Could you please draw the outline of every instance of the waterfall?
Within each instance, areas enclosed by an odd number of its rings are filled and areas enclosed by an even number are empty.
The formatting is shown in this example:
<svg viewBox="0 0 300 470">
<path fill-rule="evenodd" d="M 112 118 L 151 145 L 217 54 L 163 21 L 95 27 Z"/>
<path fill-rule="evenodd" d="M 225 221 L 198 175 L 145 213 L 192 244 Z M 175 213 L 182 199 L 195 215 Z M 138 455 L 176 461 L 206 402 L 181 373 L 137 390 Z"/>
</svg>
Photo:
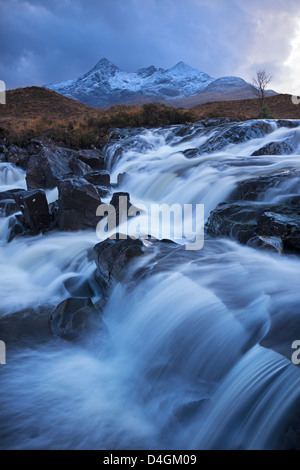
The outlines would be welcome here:
<svg viewBox="0 0 300 470">
<path fill-rule="evenodd" d="M 92 299 L 98 299 L 101 293 L 95 277 L 96 266 L 89 253 L 98 241 L 95 231 L 64 233 L 56 231 L 32 237 L 18 237 L 8 243 L 10 216 L 0 218 L 0 267 L 1 281 L 0 340 L 8 322 L 14 325 L 11 342 L 6 343 L 7 364 L 0 367 L 2 393 L 0 405 L 0 447 L 8 449 L 275 449 L 284 446 L 290 428 L 298 417 L 300 373 L 287 353 L 284 334 L 289 328 L 300 340 L 299 315 L 299 257 L 255 250 L 231 240 L 205 238 L 204 248 L 198 251 L 188 251 L 181 246 L 161 252 L 155 250 L 133 260 L 126 269 L 121 282 L 114 281 L 103 309 L 103 318 L 109 333 L 87 335 L 82 342 L 68 342 L 60 338 L 41 337 L 33 330 L 27 336 L 18 333 L 18 320 L 36 315 L 46 318 L 63 299 L 87 290 Z M 148 130 L 123 131 L 122 139 L 109 142 L 105 149 L 105 161 L 115 183 L 120 173 L 127 173 L 118 189 L 130 193 L 132 203 L 149 205 L 155 203 L 204 204 L 206 221 L 213 209 L 228 198 L 240 181 L 299 169 L 299 128 L 280 127 L 272 119 L 269 132 L 258 137 L 226 145 L 221 149 L 197 154 L 197 150 L 218 134 L 215 127 L 206 129 L 199 125 L 177 126 Z M 258 202 L 288 203 L 291 198 L 299 195 L 299 179 L 296 175 L 263 193 Z M 8 163 L 0 163 L 0 191 L 25 187 L 25 173 Z M 289 155 L 249 156 L 256 150 L 269 143 L 287 139 L 294 142 L 294 152 Z M 58 194 L 56 189 L 47 192 L 48 201 L 54 201 Z M 195 156 L 189 159 L 184 152 L 195 149 Z"/>
</svg>

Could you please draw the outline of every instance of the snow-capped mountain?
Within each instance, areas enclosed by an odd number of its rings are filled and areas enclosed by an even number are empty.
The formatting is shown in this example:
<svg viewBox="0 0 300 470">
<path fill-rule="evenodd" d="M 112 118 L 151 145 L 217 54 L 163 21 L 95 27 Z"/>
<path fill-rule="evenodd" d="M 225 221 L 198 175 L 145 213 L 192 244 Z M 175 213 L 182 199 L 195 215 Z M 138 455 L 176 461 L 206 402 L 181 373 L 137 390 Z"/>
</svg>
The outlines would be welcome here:
<svg viewBox="0 0 300 470">
<path fill-rule="evenodd" d="M 185 105 L 184 101 L 196 96 L 200 104 L 207 94 L 207 101 L 211 100 L 211 94 L 216 99 L 234 99 L 228 97 L 228 93 L 237 93 L 237 99 L 241 99 L 239 93 L 243 89 L 243 97 L 248 98 L 252 97 L 252 86 L 239 77 L 227 77 L 219 79 L 215 79 L 204 73 L 197 70 L 182 62 L 167 70 L 153 66 L 141 69 L 136 72 L 123 72 L 115 65 L 106 59 L 102 59 L 88 72 L 80 77 L 62 82 L 57 84 L 45 85 L 45 87 L 73 99 L 95 107 L 106 107 L 116 104 L 129 104 L 156 101 L 167 102 L 173 105 Z"/>
</svg>

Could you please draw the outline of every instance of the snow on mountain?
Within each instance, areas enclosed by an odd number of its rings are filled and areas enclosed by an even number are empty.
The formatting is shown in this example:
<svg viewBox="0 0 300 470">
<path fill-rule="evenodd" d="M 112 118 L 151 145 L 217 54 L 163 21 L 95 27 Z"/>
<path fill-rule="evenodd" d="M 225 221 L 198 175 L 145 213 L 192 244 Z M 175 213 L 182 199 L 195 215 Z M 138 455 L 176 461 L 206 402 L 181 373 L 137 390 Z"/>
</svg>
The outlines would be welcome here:
<svg viewBox="0 0 300 470">
<path fill-rule="evenodd" d="M 239 77 L 227 77 L 219 79 L 215 79 L 204 73 L 197 70 L 181 61 L 168 70 L 157 68 L 153 65 L 134 72 L 125 72 L 121 70 L 107 59 L 101 59 L 90 71 L 80 77 L 62 82 L 57 84 L 45 85 L 45 87 L 71 98 L 95 107 L 104 107 L 120 103 L 129 104 L 153 101 L 167 102 L 171 100 L 179 100 L 207 94 L 224 94 L 229 89 L 244 90 L 248 88 L 248 96 L 252 87 Z"/>
</svg>

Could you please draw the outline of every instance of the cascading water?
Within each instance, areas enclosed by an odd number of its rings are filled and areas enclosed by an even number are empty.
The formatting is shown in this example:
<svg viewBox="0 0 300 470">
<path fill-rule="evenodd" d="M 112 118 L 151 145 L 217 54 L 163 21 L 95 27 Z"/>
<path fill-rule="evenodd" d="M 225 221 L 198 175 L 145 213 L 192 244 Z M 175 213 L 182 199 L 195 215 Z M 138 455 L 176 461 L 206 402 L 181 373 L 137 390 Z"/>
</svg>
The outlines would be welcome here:
<svg viewBox="0 0 300 470">
<path fill-rule="evenodd" d="M 299 316 L 299 258 L 257 251 L 228 240 L 213 240 L 206 237 L 202 251 L 187 251 L 181 245 L 154 251 L 132 261 L 120 282 L 113 284 L 104 308 L 104 319 L 109 336 L 87 335 L 82 343 L 70 343 L 58 338 L 16 337 L 7 346 L 7 365 L 1 368 L 1 404 L 0 447 L 5 448 L 32 449 L 139 449 L 264 449 L 285 447 L 286 432 L 298 416 L 300 371 L 290 360 L 277 352 L 278 343 L 267 349 L 262 343 L 273 321 L 276 334 L 288 326 L 294 330 L 295 340 L 300 339 Z M 115 182 L 119 173 L 127 172 L 120 189 L 129 192 L 133 204 L 169 203 L 200 203 L 205 205 L 205 218 L 221 202 L 225 200 L 240 181 L 300 168 L 297 141 L 300 130 L 281 127 L 271 120 L 271 131 L 264 136 L 236 144 L 232 143 L 217 151 L 186 158 L 183 152 L 188 149 L 197 149 L 216 133 L 216 129 L 203 130 L 191 125 L 184 136 L 178 134 L 179 126 L 153 130 L 125 131 L 122 139 L 109 143 L 106 149 L 106 164 Z M 94 277 L 95 265 L 87 253 L 98 241 L 95 232 L 59 233 L 17 238 L 7 244 L 7 217 L 1 220 L 1 321 L 24 313 L 49 311 L 76 289 L 88 289 L 92 298 L 99 298 L 100 292 Z M 281 202 L 299 194 L 299 179 L 295 176 L 264 193 L 261 200 Z M 292 155 L 249 157 L 254 151 L 271 142 L 292 138 L 296 149 Z M 11 165 L 3 163 L 2 190 L 24 186 L 24 175 Z M 55 199 L 55 190 L 47 198 Z"/>
</svg>

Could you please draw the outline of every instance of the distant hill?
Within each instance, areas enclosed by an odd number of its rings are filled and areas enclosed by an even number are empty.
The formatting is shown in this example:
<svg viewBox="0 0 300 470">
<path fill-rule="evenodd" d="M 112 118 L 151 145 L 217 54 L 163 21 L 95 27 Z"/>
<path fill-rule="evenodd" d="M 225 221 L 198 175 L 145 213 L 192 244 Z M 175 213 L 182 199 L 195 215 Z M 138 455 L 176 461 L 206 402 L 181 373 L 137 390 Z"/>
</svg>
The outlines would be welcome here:
<svg viewBox="0 0 300 470">
<path fill-rule="evenodd" d="M 253 97 L 253 86 L 238 77 L 226 77 L 215 79 L 204 73 L 197 70 L 182 62 L 167 70 L 150 66 L 133 73 L 121 71 L 118 67 L 106 59 L 101 59 L 92 69 L 82 76 L 56 84 L 45 85 L 45 87 L 53 90 L 65 96 L 97 108 L 105 108 L 117 104 L 141 104 L 156 101 L 175 106 L 191 107 L 204 102 L 223 100 L 248 99 Z M 271 95 L 276 93 L 272 91 L 267 92 Z"/>
</svg>

